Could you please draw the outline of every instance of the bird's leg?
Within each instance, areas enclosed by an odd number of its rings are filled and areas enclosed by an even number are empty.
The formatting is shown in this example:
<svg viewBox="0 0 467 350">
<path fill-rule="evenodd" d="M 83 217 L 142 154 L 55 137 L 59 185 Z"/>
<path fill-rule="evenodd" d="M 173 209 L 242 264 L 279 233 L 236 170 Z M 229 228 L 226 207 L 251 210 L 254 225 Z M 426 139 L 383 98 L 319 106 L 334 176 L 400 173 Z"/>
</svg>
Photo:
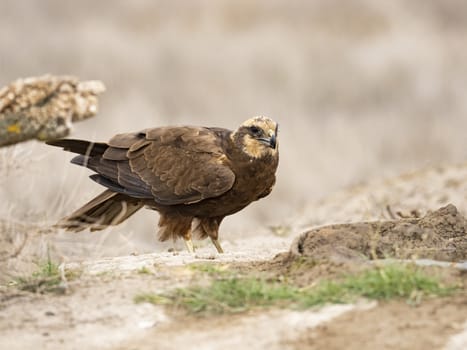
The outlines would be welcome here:
<svg viewBox="0 0 467 350">
<path fill-rule="evenodd" d="M 184 236 L 183 236 L 185 243 L 187 249 L 189 253 L 194 254 L 194 247 L 192 239 L 191 230 L 190 228 Z"/>
<path fill-rule="evenodd" d="M 224 252 L 219 242 L 216 238 L 211 237 L 211 240 L 213 244 L 216 248 L 219 254 L 224 253 Z"/>
<path fill-rule="evenodd" d="M 217 250 L 219 254 L 225 253 L 224 252 L 218 240 L 219 228 L 219 226 L 223 218 L 224 217 L 213 217 L 215 218 L 210 218 L 206 223 L 206 227 L 205 229 L 208 236 L 210 237 L 211 241 Z"/>
<path fill-rule="evenodd" d="M 219 226 L 223 218 L 224 217 L 217 217 L 199 218 L 195 217 L 193 220 L 192 228 L 195 235 L 203 239 L 207 237 L 210 238 L 218 253 L 224 253 L 224 252 L 218 240 L 218 236 Z"/>
<path fill-rule="evenodd" d="M 187 249 L 189 253 L 194 254 L 194 246 L 192 241 L 191 238 L 189 239 L 185 239 L 185 244 Z"/>
</svg>

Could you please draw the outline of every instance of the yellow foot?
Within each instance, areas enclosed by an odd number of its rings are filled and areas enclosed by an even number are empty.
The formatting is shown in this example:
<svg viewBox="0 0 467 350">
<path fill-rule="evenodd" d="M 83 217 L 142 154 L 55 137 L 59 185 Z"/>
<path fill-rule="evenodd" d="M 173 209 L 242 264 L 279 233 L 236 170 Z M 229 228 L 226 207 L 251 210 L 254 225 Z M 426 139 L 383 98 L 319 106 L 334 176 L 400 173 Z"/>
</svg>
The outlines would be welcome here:
<svg viewBox="0 0 467 350">
<path fill-rule="evenodd" d="M 211 240 L 213 244 L 216 248 L 219 254 L 220 253 L 224 253 L 224 252 L 218 240 L 216 239 L 211 238 Z"/>
<path fill-rule="evenodd" d="M 191 239 L 185 239 L 185 244 L 187 249 L 189 253 L 193 254 L 194 252 L 194 247 L 193 243 Z"/>
</svg>

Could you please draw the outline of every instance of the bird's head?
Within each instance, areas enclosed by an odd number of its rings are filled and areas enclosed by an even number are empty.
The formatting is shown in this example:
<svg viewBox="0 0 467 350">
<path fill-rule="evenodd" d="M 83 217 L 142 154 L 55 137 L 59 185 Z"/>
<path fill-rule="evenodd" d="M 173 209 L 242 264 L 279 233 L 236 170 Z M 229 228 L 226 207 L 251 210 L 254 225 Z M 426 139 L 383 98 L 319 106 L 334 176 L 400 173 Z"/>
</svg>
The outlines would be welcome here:
<svg viewBox="0 0 467 350">
<path fill-rule="evenodd" d="M 274 157 L 278 151 L 278 140 L 277 142 L 278 124 L 274 121 L 266 117 L 258 116 L 247 120 L 243 123 L 240 126 L 231 136 L 234 143 L 241 148 L 244 153 L 253 158 L 261 158 L 269 155 Z"/>
</svg>

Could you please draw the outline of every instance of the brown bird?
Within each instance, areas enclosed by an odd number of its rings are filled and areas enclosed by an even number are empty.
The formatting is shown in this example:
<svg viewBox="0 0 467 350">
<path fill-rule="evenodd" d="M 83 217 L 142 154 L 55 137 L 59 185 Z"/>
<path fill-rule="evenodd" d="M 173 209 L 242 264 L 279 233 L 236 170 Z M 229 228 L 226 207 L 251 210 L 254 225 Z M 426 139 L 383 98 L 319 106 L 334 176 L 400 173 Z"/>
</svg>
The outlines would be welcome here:
<svg viewBox="0 0 467 350">
<path fill-rule="evenodd" d="M 218 252 L 223 252 L 218 239 L 219 226 L 224 217 L 238 212 L 252 202 L 264 197 L 270 193 L 275 182 L 275 174 L 278 164 L 277 122 L 265 117 L 255 117 L 246 121 L 235 131 L 220 128 L 187 126 L 152 128 L 133 133 L 117 134 L 107 143 L 96 143 L 84 140 L 62 139 L 47 142 L 47 144 L 61 147 L 65 150 L 80 154 L 70 161 L 75 164 L 87 167 L 95 172 L 90 178 L 107 189 L 82 207 L 60 221 L 58 225 L 72 231 L 78 232 L 85 229 L 100 230 L 110 225 L 118 225 L 144 206 L 160 212 L 158 235 L 160 241 L 182 237 L 189 251 L 194 253 L 192 235 L 202 239 L 210 237 Z"/>
</svg>

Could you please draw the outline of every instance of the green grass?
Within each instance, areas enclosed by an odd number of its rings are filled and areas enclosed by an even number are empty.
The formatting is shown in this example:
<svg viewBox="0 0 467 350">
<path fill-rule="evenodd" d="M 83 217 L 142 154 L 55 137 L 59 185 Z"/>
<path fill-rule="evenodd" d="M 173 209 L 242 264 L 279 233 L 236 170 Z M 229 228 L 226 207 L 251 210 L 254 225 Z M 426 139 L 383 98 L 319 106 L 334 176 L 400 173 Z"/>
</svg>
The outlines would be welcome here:
<svg viewBox="0 0 467 350">
<path fill-rule="evenodd" d="M 61 276 L 59 265 L 49 259 L 38 266 L 38 270 L 27 277 L 20 277 L 14 280 L 12 284 L 17 286 L 21 290 L 39 293 L 56 293 L 61 294 L 66 291 L 66 282 Z M 65 279 L 71 279 L 76 278 L 76 273 L 67 271 L 65 274 Z"/>
<path fill-rule="evenodd" d="M 151 270 L 148 267 L 144 266 L 140 268 L 137 272 L 139 274 L 152 274 Z"/>
<path fill-rule="evenodd" d="M 231 279 L 222 279 L 214 281 L 210 286 L 204 287 L 193 287 L 185 289 L 179 289 L 173 294 L 168 297 L 176 307 L 181 307 L 192 313 L 220 313 L 229 312 L 233 313 L 238 312 L 245 311 L 254 307 L 264 307 L 293 300 L 298 296 L 295 288 L 277 283 L 269 283 L 263 280 L 254 278 L 233 278 Z"/>
<path fill-rule="evenodd" d="M 227 265 L 223 265 L 212 263 L 199 263 L 195 264 L 192 264 L 188 265 L 188 268 L 193 271 L 202 273 L 212 277 L 219 276 L 224 276 L 231 275 L 232 271 L 229 271 L 229 266 Z"/>
<path fill-rule="evenodd" d="M 135 297 L 135 302 L 150 302 L 156 304 L 164 304 L 183 309 L 191 313 L 200 315 L 242 312 L 253 308 L 273 306 L 303 309 L 330 303 L 346 303 L 354 301 L 359 298 L 365 298 L 379 300 L 387 300 L 395 298 L 401 298 L 411 303 L 420 302 L 423 297 L 448 295 L 454 291 L 454 287 L 445 287 L 434 277 L 426 275 L 420 268 L 404 265 L 390 265 L 379 268 L 375 268 L 355 275 L 350 275 L 339 281 L 324 281 L 313 287 L 301 288 L 273 281 L 249 277 L 245 278 L 231 277 L 225 277 L 213 280 L 209 286 L 193 286 L 186 288 L 179 288 L 168 294 L 141 294 Z"/>
<path fill-rule="evenodd" d="M 159 305 L 166 304 L 170 303 L 170 299 L 162 295 L 160 295 L 152 293 L 141 293 L 134 297 L 134 302 L 137 303 L 141 303 L 146 302 Z"/>
<path fill-rule="evenodd" d="M 443 296 L 451 294 L 456 288 L 449 286 L 443 286 L 437 278 L 426 274 L 421 268 L 407 265 L 388 265 L 383 267 L 367 270 L 359 274 L 351 276 L 347 276 L 344 280 L 339 282 L 331 281 L 324 281 L 315 288 L 306 293 L 301 301 L 303 306 L 309 307 L 326 303 L 338 303 L 351 302 L 358 298 L 365 298 L 375 300 L 387 300 L 397 298 L 405 299 L 409 303 L 419 303 L 423 297 L 430 296 Z"/>
</svg>

